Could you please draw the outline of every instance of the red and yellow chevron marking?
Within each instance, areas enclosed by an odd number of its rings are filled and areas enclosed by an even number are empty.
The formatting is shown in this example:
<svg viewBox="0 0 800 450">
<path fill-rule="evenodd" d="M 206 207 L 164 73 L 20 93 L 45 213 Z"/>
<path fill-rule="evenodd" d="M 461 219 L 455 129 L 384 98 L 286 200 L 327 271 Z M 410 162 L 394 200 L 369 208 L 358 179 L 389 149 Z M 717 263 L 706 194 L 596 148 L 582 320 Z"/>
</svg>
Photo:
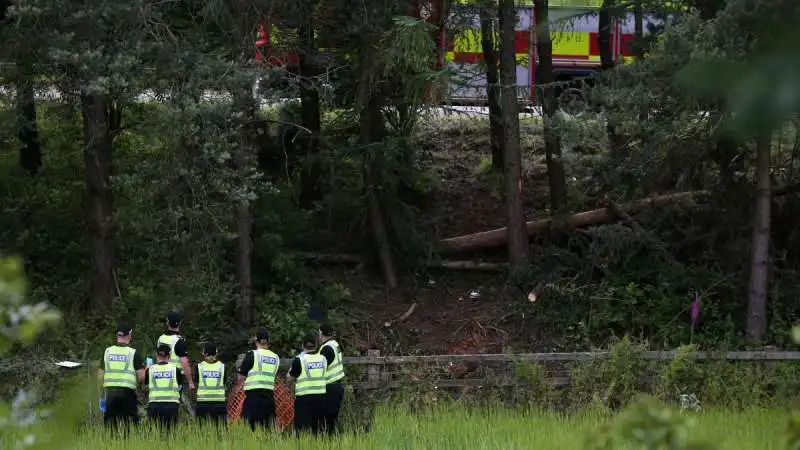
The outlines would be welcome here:
<svg viewBox="0 0 800 450">
<path fill-rule="evenodd" d="M 600 65 L 600 46 L 598 40 L 598 32 L 552 32 L 551 37 L 553 44 L 553 59 L 556 66 L 563 65 L 591 67 Z M 445 50 L 445 59 L 449 62 L 472 64 L 477 63 L 483 59 L 481 40 L 481 33 L 479 29 L 468 29 L 460 32 L 449 42 Z M 529 56 L 531 41 L 531 31 L 515 31 L 515 52 L 518 64 L 525 64 Z M 630 49 L 630 45 L 634 37 L 632 34 L 623 34 L 620 38 L 620 54 L 623 58 L 624 63 L 632 63 L 633 57 Z"/>
</svg>

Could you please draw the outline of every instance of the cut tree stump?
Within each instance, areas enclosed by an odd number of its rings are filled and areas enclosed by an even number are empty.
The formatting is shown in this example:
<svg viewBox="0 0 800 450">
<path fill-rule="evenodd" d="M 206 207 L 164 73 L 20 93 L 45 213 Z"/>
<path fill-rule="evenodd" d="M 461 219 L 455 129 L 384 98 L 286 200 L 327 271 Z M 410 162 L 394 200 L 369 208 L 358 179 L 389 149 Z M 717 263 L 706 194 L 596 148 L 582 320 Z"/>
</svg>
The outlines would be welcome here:
<svg viewBox="0 0 800 450">
<path fill-rule="evenodd" d="M 440 242 L 444 250 L 451 252 L 471 251 L 503 246 L 507 241 L 507 227 L 445 239 Z M 657 207 L 681 203 L 687 201 L 703 201 L 710 195 L 709 191 L 701 190 L 650 197 L 621 207 L 627 214 L 633 214 Z M 581 228 L 610 222 L 616 219 L 617 215 L 607 207 L 581 212 L 568 216 L 563 219 L 566 226 L 573 228 Z M 553 218 L 526 222 L 528 236 L 546 231 L 553 225 Z"/>
</svg>

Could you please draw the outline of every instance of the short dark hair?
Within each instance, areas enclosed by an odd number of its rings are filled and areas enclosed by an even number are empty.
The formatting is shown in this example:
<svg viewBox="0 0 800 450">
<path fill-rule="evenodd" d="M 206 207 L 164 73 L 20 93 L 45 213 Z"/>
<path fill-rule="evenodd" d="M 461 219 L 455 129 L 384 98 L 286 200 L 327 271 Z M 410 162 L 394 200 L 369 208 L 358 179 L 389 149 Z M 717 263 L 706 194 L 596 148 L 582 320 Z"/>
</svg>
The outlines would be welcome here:
<svg viewBox="0 0 800 450">
<path fill-rule="evenodd" d="M 133 329 L 133 325 L 132 322 L 126 319 L 122 319 L 117 322 L 116 332 L 117 336 L 124 337 L 122 336 L 127 336 L 131 334 Z"/>
<path fill-rule="evenodd" d="M 324 323 L 320 325 L 319 329 L 321 333 L 327 336 L 332 336 L 334 332 L 334 330 L 331 324 L 327 323 Z"/>
<path fill-rule="evenodd" d="M 172 327 L 176 327 L 180 325 L 182 321 L 182 317 L 180 313 L 175 311 L 172 311 L 167 314 L 167 319 L 168 325 Z"/>
<path fill-rule="evenodd" d="M 304 336 L 303 341 L 303 348 L 311 348 L 316 347 L 317 344 L 315 336 L 312 334 L 308 334 Z"/>
<path fill-rule="evenodd" d="M 169 344 L 163 343 L 158 345 L 157 350 L 157 355 L 159 356 L 166 357 L 170 356 L 172 350 Z"/>
<path fill-rule="evenodd" d="M 268 342 L 269 340 L 269 333 L 268 329 L 264 327 L 260 327 L 256 332 L 255 334 L 255 338 L 257 342 Z"/>
<path fill-rule="evenodd" d="M 208 343 L 206 343 L 203 348 L 203 355 L 206 356 L 216 356 L 217 354 L 217 348 L 214 344 Z"/>
</svg>

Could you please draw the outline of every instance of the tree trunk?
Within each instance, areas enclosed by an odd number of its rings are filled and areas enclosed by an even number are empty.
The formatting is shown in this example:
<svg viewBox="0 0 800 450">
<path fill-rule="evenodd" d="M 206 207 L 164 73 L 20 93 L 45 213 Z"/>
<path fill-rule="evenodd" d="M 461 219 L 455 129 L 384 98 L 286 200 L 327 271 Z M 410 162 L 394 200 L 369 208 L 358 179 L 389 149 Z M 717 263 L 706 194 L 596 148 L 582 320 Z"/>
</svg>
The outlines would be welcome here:
<svg viewBox="0 0 800 450">
<path fill-rule="evenodd" d="M 760 342 L 766 330 L 767 320 L 767 301 L 770 235 L 771 205 L 770 161 L 771 141 L 771 133 L 765 133 L 757 138 L 756 147 L 756 172 L 757 192 L 752 240 L 752 248 L 747 317 L 747 334 L 748 340 L 752 345 Z"/>
<path fill-rule="evenodd" d="M 711 20 L 715 18 L 718 12 L 722 10 L 725 6 L 725 0 L 695 0 L 695 6 L 699 12 L 700 18 L 705 21 Z"/>
<path fill-rule="evenodd" d="M 634 12 L 634 39 L 632 51 L 633 51 L 635 57 L 640 61 L 644 59 L 644 52 L 645 48 L 644 41 L 644 17 L 642 2 L 644 0 L 635 0 L 633 12 Z"/>
<path fill-rule="evenodd" d="M 615 7 L 615 0 L 604 0 L 598 16 L 598 37 L 597 37 L 599 48 L 601 64 L 601 70 L 609 70 L 615 66 L 611 37 L 613 26 L 613 10 Z"/>
<path fill-rule="evenodd" d="M 609 70 L 615 67 L 614 55 L 612 47 L 611 33 L 613 28 L 613 17 L 616 0 L 604 0 L 599 13 L 598 22 L 598 38 L 597 36 L 601 62 L 601 71 Z M 619 135 L 613 122 L 612 112 L 608 111 L 606 127 L 606 131 L 609 138 L 610 154 L 613 160 L 622 157 L 623 137 Z"/>
<path fill-rule="evenodd" d="M 508 246 L 509 262 L 513 269 L 521 269 L 527 265 L 529 258 L 529 244 L 525 226 L 525 216 L 523 204 L 523 188 L 519 118 L 519 109 L 516 90 L 515 28 L 517 17 L 513 0 L 499 0 L 499 23 L 501 31 L 500 70 L 500 80 L 503 86 L 502 93 L 503 142 L 504 156 L 507 212 Z"/>
<path fill-rule="evenodd" d="M 239 288 L 239 297 L 235 307 L 235 316 L 240 325 L 247 326 L 252 324 L 253 307 L 252 292 L 252 232 L 253 222 L 250 203 L 249 199 L 234 199 L 234 211 L 237 235 L 235 262 L 236 271 Z M 254 151 L 250 125 L 255 121 L 255 101 L 249 87 L 242 87 L 234 94 L 236 109 L 243 112 L 243 121 L 240 125 L 240 131 L 239 144 L 233 155 L 233 163 L 242 181 L 249 180 L 256 167 L 256 152 Z M 246 191 L 250 189 L 250 185 L 243 185 L 242 189 Z"/>
<path fill-rule="evenodd" d="M 443 249 L 450 252 L 469 251 L 474 251 L 501 246 L 507 242 L 509 233 L 507 228 L 499 228 L 491 230 L 444 239 L 439 243 Z M 647 198 L 622 207 L 627 214 L 633 214 L 657 207 L 693 201 L 705 201 L 709 195 L 709 191 L 690 191 Z M 566 216 L 562 219 L 563 226 L 570 228 L 579 228 L 607 223 L 618 217 L 610 208 L 604 208 L 586 211 Z M 525 223 L 526 234 L 530 235 L 544 232 L 554 225 L 553 219 L 542 219 Z"/>
<path fill-rule="evenodd" d="M 16 97 L 18 122 L 19 129 L 18 136 L 20 143 L 20 166 L 33 177 L 37 174 L 42 164 L 42 156 L 37 123 L 36 107 L 33 82 L 31 74 L 27 68 L 18 63 L 18 70 L 16 84 L 17 93 Z"/>
<path fill-rule="evenodd" d="M 558 108 L 553 70 L 553 48 L 549 25 L 549 0 L 537 0 L 535 4 L 536 30 L 539 76 L 539 80 L 543 87 L 543 96 L 542 109 L 544 117 L 544 130 L 546 161 L 548 172 L 551 214 L 555 215 L 564 211 L 567 205 L 566 176 L 562 153 L 560 136 L 558 130 L 554 128 L 554 122 Z"/>
<path fill-rule="evenodd" d="M 498 172 L 502 172 L 504 166 L 503 157 L 503 123 L 501 115 L 499 73 L 496 45 L 495 47 L 497 33 L 493 24 L 492 13 L 487 6 L 481 6 L 480 11 L 480 21 L 482 41 L 482 49 L 485 63 L 490 130 L 490 141 L 492 160 L 492 168 Z"/>
<path fill-rule="evenodd" d="M 365 149 L 364 164 L 364 177 L 370 230 L 386 285 L 389 290 L 395 289 L 398 283 L 392 251 L 378 193 L 380 188 L 380 180 L 375 172 L 374 159 L 371 154 L 371 146 L 380 140 L 379 136 L 382 125 L 382 117 L 380 111 L 380 106 L 371 93 L 360 113 L 360 140 Z"/>
<path fill-rule="evenodd" d="M 111 307 L 116 297 L 117 289 L 114 276 L 115 266 L 113 246 L 113 228 L 114 218 L 112 188 L 111 183 L 113 137 L 119 126 L 119 112 L 107 96 L 95 94 L 83 94 L 81 98 L 83 122 L 84 144 L 84 159 L 86 171 L 87 198 L 86 209 L 86 223 L 89 234 L 90 260 L 91 269 L 90 284 L 90 309 L 95 312 L 104 311 Z"/>
<path fill-rule="evenodd" d="M 300 148 L 305 149 L 305 160 L 303 164 L 301 187 L 300 205 L 307 209 L 313 207 L 313 203 L 320 199 L 319 181 L 320 173 L 318 157 L 319 149 L 319 134 L 321 127 L 320 95 L 313 78 L 317 76 L 316 55 L 316 44 L 314 36 L 314 23 L 310 0 L 303 0 L 307 10 L 304 14 L 304 20 L 299 29 L 300 50 L 299 55 L 299 63 L 301 110 L 302 125 L 311 131 L 310 135 L 305 131 L 300 132 Z"/>
</svg>

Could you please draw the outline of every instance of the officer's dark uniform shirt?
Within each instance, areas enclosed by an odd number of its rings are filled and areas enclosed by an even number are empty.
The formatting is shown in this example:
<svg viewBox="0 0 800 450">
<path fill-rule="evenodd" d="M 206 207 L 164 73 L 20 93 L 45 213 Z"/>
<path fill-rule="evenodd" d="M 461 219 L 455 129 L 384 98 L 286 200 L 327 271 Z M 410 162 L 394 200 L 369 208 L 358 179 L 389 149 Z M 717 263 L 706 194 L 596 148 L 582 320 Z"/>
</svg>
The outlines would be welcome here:
<svg viewBox="0 0 800 450">
<path fill-rule="evenodd" d="M 330 346 L 324 346 L 321 350 L 321 354 L 326 358 L 327 362 L 328 365 L 334 364 L 333 363 L 335 359 L 335 353 L 332 347 Z"/>
<path fill-rule="evenodd" d="M 131 392 L 136 392 L 133 390 L 128 388 L 118 387 L 112 387 L 106 389 L 107 396 L 113 396 L 130 395 Z M 136 351 L 133 358 L 133 369 L 137 371 L 145 368 L 144 360 L 141 355 L 140 352 Z M 101 358 L 103 365 L 101 366 L 105 371 L 105 352 Z M 131 348 L 129 345 L 115 344 L 115 346 L 127 348 Z M 137 380 L 138 383 L 138 377 Z"/>
<path fill-rule="evenodd" d="M 302 373 L 302 365 L 299 357 L 295 357 L 293 360 L 290 370 L 289 375 L 295 379 L 299 377 Z"/>
</svg>

